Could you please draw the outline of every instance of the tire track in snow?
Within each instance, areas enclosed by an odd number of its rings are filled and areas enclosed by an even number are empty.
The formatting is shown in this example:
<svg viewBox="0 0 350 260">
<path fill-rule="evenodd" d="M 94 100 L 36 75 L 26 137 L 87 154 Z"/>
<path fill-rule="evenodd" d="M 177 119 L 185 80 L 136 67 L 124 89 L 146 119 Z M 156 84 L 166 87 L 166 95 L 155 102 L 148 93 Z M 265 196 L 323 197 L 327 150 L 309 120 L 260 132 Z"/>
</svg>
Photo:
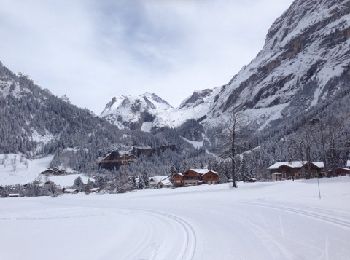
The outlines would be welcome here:
<svg viewBox="0 0 350 260">
<path fill-rule="evenodd" d="M 250 205 L 257 206 L 281 211 L 286 212 L 308 217 L 329 223 L 335 225 L 345 228 L 350 229 L 350 222 L 347 221 L 343 219 L 333 216 L 326 214 L 319 213 L 323 211 L 312 211 L 298 208 L 282 206 L 277 206 L 279 205 L 264 203 L 252 202 L 246 204 Z"/>
</svg>

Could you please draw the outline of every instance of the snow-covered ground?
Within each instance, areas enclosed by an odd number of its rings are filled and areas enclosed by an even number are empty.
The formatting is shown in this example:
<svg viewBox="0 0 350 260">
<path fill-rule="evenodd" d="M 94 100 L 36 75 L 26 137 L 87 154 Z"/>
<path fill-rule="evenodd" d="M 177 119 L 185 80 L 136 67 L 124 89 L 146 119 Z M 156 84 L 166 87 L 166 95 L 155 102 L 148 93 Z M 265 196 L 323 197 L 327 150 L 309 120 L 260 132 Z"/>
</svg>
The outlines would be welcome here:
<svg viewBox="0 0 350 260">
<path fill-rule="evenodd" d="M 62 176 L 53 176 L 47 177 L 40 174 L 49 167 L 53 157 L 52 155 L 45 157 L 37 159 L 26 159 L 23 155 L 19 154 L 0 154 L 0 186 L 21 184 L 25 184 L 30 183 L 34 181 L 39 181 L 43 182 L 47 180 L 51 180 L 56 184 L 62 187 L 67 187 L 73 185 L 75 179 L 80 176 L 83 182 L 87 183 L 89 178 L 83 174 L 79 173 L 74 173 L 74 171 L 70 169 L 65 170 L 75 174 L 71 174 Z"/>
<path fill-rule="evenodd" d="M 38 178 L 41 172 L 48 168 L 54 156 L 49 156 L 38 159 L 29 160 L 25 158 L 19 154 L 0 154 L 0 186 L 3 185 L 28 184 L 26 183 L 32 182 Z"/>
<path fill-rule="evenodd" d="M 350 177 L 342 177 L 333 179 L 321 179 L 322 200 L 318 198 L 317 182 L 315 180 L 305 181 L 266 183 L 240 184 L 239 189 L 233 190 L 226 185 L 207 186 L 173 189 L 150 190 L 114 195 L 66 195 L 56 198 L 47 197 L 35 198 L 10 198 L 0 199 L 0 259 L 12 260 L 69 259 L 199 259 L 250 259 L 316 259 L 349 260 L 350 253 Z"/>
<path fill-rule="evenodd" d="M 55 184 L 60 186 L 63 187 L 69 187 L 73 185 L 76 178 L 81 177 L 83 183 L 86 184 L 88 183 L 89 177 L 86 176 L 82 174 L 78 174 L 78 173 L 76 174 L 72 174 L 61 176 L 49 176 L 48 178 L 49 180 L 54 182 Z M 93 177 L 89 179 L 92 181 L 94 181 Z"/>
</svg>

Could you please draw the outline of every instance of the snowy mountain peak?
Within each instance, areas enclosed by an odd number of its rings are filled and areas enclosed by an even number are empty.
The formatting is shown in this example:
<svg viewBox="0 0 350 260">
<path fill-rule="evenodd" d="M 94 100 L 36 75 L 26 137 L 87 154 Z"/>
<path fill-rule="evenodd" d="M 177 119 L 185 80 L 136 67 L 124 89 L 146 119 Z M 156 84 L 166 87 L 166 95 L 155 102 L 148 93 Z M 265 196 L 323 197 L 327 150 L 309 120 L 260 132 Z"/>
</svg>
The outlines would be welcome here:
<svg viewBox="0 0 350 260">
<path fill-rule="evenodd" d="M 167 102 L 155 94 L 147 92 L 143 94 L 136 96 L 128 95 L 124 95 L 113 97 L 111 101 L 106 105 L 105 109 L 102 113 L 102 117 L 108 115 L 117 110 L 122 109 L 130 109 L 134 112 L 141 112 L 149 110 L 160 109 L 169 109 L 173 107 Z"/>
<path fill-rule="evenodd" d="M 117 126 L 121 129 L 139 129 L 148 132 L 153 128 L 168 127 L 176 127 L 180 126 L 189 119 L 199 119 L 206 115 L 212 101 L 212 94 L 216 89 L 212 90 L 196 91 L 188 98 L 183 101 L 179 108 L 174 108 L 167 102 L 155 94 L 147 92 L 138 96 L 123 95 L 119 97 L 113 97 L 111 101 L 106 106 L 100 116 L 106 119 L 111 123 Z"/>
<path fill-rule="evenodd" d="M 107 104 L 104 110 L 101 114 L 101 117 L 105 118 L 113 124 L 117 125 L 121 129 L 139 129 L 144 122 L 152 122 L 156 119 L 156 115 L 161 114 L 165 112 L 173 109 L 173 107 L 167 102 L 155 94 L 147 92 L 139 96 L 126 95 L 122 95 L 117 97 L 113 97 L 111 101 L 107 103 Z"/>
</svg>

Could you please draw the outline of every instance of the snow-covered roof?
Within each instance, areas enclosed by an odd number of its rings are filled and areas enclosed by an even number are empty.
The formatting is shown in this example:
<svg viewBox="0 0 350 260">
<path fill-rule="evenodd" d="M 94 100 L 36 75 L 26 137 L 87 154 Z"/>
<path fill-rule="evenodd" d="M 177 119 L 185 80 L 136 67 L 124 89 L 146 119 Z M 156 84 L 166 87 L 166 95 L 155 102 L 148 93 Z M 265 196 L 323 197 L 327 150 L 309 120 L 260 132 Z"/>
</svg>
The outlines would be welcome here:
<svg viewBox="0 0 350 260">
<path fill-rule="evenodd" d="M 63 191 L 66 193 L 73 193 L 78 192 L 78 189 L 68 188 Z"/>
<path fill-rule="evenodd" d="M 153 148 L 150 146 L 133 146 L 133 148 L 138 149 L 144 150 L 142 149 L 146 150 L 151 149 Z"/>
<path fill-rule="evenodd" d="M 212 170 L 206 169 L 191 169 L 189 170 L 194 171 L 200 174 L 205 174 L 211 171 L 212 172 L 217 174 L 218 173 Z"/>
<path fill-rule="evenodd" d="M 168 176 L 153 176 L 149 178 L 150 182 L 153 182 L 157 184 L 159 183 L 163 183 L 165 185 L 171 185 L 171 182 Z"/>
<path fill-rule="evenodd" d="M 324 162 L 312 162 L 313 164 L 319 168 L 324 168 Z"/>
<path fill-rule="evenodd" d="M 122 155 L 129 155 L 130 153 L 130 151 L 119 151 L 119 154 Z"/>
<path fill-rule="evenodd" d="M 287 166 L 291 168 L 301 168 L 303 166 L 302 162 L 296 161 L 294 162 L 277 162 L 269 167 L 268 169 L 277 169 L 281 167 L 282 166 Z"/>
<path fill-rule="evenodd" d="M 20 194 L 18 193 L 11 193 L 7 195 L 10 197 L 20 197 Z"/>
<path fill-rule="evenodd" d="M 273 169 L 278 169 L 282 166 L 287 166 L 291 168 L 300 168 L 304 166 L 304 165 L 308 163 L 305 161 L 294 161 L 290 162 L 277 162 L 269 167 L 268 169 L 272 170 Z M 322 162 L 312 162 L 316 167 L 320 168 L 324 168 L 324 163 Z"/>
</svg>

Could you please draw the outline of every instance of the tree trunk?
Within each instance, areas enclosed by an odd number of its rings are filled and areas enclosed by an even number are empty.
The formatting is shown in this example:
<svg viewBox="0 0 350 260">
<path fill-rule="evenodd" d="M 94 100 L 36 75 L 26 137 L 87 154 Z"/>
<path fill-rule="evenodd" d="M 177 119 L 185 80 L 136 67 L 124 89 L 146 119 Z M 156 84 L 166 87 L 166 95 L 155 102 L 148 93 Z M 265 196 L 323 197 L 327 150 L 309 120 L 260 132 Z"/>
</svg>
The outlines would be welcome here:
<svg viewBox="0 0 350 260">
<path fill-rule="evenodd" d="M 235 130 L 235 125 L 234 123 L 232 130 L 232 138 L 231 149 L 231 153 L 232 171 L 232 186 L 233 188 L 237 188 L 236 178 L 236 174 L 235 169 L 236 171 L 235 158 L 236 154 L 235 145 L 235 139 L 236 135 Z"/>
</svg>

